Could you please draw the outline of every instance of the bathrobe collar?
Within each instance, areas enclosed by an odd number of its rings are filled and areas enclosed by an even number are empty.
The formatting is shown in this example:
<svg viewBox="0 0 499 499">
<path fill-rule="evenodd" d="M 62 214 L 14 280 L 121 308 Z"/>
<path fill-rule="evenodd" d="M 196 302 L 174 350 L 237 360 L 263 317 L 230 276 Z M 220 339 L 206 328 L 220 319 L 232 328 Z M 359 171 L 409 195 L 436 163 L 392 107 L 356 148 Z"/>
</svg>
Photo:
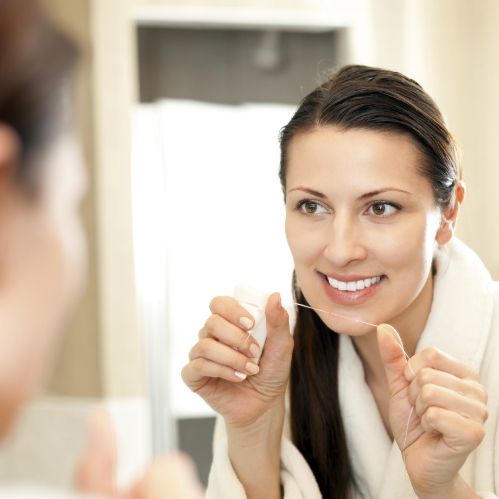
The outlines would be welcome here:
<svg viewBox="0 0 499 499">
<path fill-rule="evenodd" d="M 436 273 L 434 283 L 432 307 L 425 327 L 417 346 L 417 352 L 428 346 L 434 346 L 478 370 L 481 362 L 490 329 L 493 305 L 491 289 L 492 279 L 477 255 L 459 240 L 453 239 L 449 244 L 438 249 L 435 256 Z M 387 434 L 372 393 L 365 381 L 363 366 L 354 348 L 350 337 L 342 335 L 340 339 L 339 372 L 339 397 L 352 466 L 362 497 L 385 499 L 416 498 L 407 475 L 400 451 Z"/>
</svg>

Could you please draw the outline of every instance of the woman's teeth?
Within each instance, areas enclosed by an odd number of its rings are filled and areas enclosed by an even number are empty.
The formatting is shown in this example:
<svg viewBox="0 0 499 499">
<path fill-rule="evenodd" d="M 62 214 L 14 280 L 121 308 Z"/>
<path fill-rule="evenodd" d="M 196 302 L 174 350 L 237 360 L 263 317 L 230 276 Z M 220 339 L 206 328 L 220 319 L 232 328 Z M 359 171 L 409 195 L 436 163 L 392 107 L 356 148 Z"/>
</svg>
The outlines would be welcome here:
<svg viewBox="0 0 499 499">
<path fill-rule="evenodd" d="M 380 282 L 382 276 L 374 277 L 356 281 L 352 281 L 346 282 L 327 277 L 328 283 L 334 288 L 343 291 L 356 291 L 364 289 L 369 287 Z"/>
</svg>

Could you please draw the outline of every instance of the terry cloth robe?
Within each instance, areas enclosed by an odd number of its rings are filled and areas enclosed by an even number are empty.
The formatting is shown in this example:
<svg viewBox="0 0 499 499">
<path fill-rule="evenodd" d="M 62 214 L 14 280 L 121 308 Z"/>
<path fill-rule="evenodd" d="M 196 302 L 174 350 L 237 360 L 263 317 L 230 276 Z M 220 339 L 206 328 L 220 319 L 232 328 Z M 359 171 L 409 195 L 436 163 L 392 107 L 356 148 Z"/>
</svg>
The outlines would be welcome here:
<svg viewBox="0 0 499 499">
<path fill-rule="evenodd" d="M 479 447 L 470 455 L 460 471 L 462 478 L 475 489 L 480 496 L 487 499 L 498 499 L 499 486 L 499 283 L 494 283 L 478 256 L 459 240 L 454 239 L 444 247 L 437 250 L 435 257 L 436 270 L 432 308 L 417 347 L 417 352 L 429 346 L 437 347 L 476 370 L 489 395 L 488 406 L 489 416 L 485 424 L 486 435 Z M 355 497 L 369 499 L 412 499 L 416 497 L 405 469 L 400 450 L 387 434 L 372 394 L 364 379 L 363 367 L 349 337 L 342 335 L 340 339 L 339 372 L 339 392 L 341 409 L 354 473 L 359 487 Z M 320 499 L 321 495 L 313 474 L 302 455 L 290 440 L 289 417 L 287 412 L 281 447 L 281 479 L 285 499 Z M 210 499 L 244 499 L 246 494 L 230 463 L 223 419 L 218 417 L 214 438 L 214 455 L 206 497 Z"/>
</svg>

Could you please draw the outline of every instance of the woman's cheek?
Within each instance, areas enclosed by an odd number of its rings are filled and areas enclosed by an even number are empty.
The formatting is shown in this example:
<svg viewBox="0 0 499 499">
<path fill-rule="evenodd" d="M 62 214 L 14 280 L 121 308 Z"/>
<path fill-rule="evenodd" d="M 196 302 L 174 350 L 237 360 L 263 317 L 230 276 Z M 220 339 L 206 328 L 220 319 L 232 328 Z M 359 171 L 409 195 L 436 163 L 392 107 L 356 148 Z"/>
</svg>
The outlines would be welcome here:
<svg viewBox="0 0 499 499">
<path fill-rule="evenodd" d="M 321 249 L 324 245 L 318 233 L 313 231 L 299 230 L 295 230 L 288 233 L 288 244 L 290 249 L 296 266 L 305 265 L 315 265 L 321 256 Z"/>
</svg>

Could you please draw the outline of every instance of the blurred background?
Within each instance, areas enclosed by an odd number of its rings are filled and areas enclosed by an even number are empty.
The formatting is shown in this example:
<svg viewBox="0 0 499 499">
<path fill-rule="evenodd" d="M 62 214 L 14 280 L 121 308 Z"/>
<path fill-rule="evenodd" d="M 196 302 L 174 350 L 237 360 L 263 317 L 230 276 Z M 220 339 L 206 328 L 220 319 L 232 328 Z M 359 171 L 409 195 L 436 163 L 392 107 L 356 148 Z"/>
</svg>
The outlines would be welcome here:
<svg viewBox="0 0 499 499">
<path fill-rule="evenodd" d="M 499 183 L 499 56 L 499 1 L 493 0 L 242 0 L 42 0 L 49 13 L 79 41 L 83 54 L 77 78 L 77 101 L 80 132 L 90 176 L 90 186 L 84 210 L 91 262 L 86 295 L 62 344 L 46 392 L 30 406 L 14 437 L 0 452 L 0 479 L 29 480 L 65 486 L 71 483 L 71 469 L 83 444 L 86 417 L 95 407 L 106 406 L 116 422 L 120 455 L 119 479 L 125 483 L 150 456 L 179 446 L 193 456 L 204 481 L 210 464 L 213 412 L 182 385 L 179 373 L 208 313 L 208 303 L 214 294 L 230 294 L 237 283 L 268 292 L 279 290 L 289 304 L 291 263 L 284 240 L 282 199 L 277 177 L 278 159 L 277 135 L 300 99 L 318 84 L 326 71 L 348 63 L 364 63 L 401 71 L 421 83 L 439 105 L 462 150 L 467 195 L 458 226 L 458 235 L 480 255 L 494 277 L 499 280 L 499 204 L 496 200 Z"/>
</svg>

